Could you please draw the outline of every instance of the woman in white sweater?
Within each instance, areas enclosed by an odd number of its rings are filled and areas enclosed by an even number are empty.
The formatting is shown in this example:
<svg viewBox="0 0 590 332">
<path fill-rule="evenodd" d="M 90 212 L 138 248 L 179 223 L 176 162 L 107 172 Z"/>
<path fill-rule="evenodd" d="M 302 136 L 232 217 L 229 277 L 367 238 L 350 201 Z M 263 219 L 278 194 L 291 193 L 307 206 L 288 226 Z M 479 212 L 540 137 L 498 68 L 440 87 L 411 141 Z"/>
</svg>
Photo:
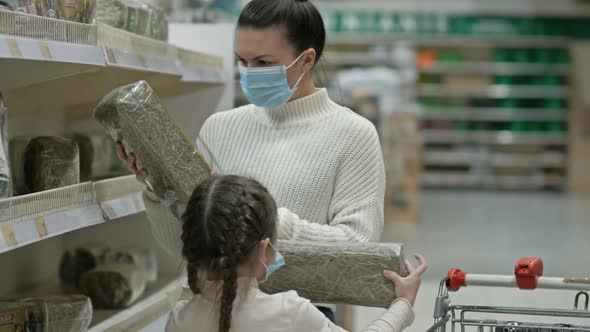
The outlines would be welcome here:
<svg viewBox="0 0 590 332">
<path fill-rule="evenodd" d="M 188 282 L 195 295 L 191 300 L 179 302 L 172 311 L 165 332 L 213 332 L 250 331 L 263 332 L 270 331 L 316 332 L 345 331 L 334 324 L 306 299 L 300 297 L 293 291 L 271 295 L 264 293 L 258 289 L 258 283 L 263 282 L 275 271 L 283 265 L 284 261 L 273 245 L 277 236 L 277 206 L 269 192 L 258 181 L 236 176 L 212 176 L 197 187 L 193 193 L 183 216 L 182 253 L 193 276 Z M 412 305 L 420 284 L 420 277 L 426 269 L 426 264 L 422 256 L 416 256 L 420 264 L 416 269 L 406 262 L 409 276 L 403 279 L 393 271 L 384 271 L 384 276 L 395 282 L 398 299 L 393 301 L 386 313 L 363 331 L 380 332 L 399 332 L 413 321 Z"/>
<path fill-rule="evenodd" d="M 240 15 L 236 32 L 235 52 L 239 62 L 242 90 L 253 104 L 225 112 L 214 114 L 203 125 L 197 143 L 199 149 L 213 166 L 215 173 L 252 177 L 267 187 L 279 204 L 278 239 L 325 242 L 338 241 L 362 242 L 379 241 L 383 225 L 383 212 L 385 180 L 383 157 L 376 129 L 369 121 L 332 101 L 325 90 L 314 86 L 313 70 L 324 49 L 325 31 L 323 20 L 313 4 L 305 0 L 254 0 L 249 2 Z M 155 238 L 172 254 L 180 258 L 180 223 L 158 202 L 158 198 L 148 193 L 144 200 Z M 150 170 L 137 170 L 134 155 L 127 156 L 119 145 L 120 157 L 126 160 L 129 168 L 136 173 L 142 183 Z M 330 316 L 330 309 L 322 308 Z"/>
</svg>

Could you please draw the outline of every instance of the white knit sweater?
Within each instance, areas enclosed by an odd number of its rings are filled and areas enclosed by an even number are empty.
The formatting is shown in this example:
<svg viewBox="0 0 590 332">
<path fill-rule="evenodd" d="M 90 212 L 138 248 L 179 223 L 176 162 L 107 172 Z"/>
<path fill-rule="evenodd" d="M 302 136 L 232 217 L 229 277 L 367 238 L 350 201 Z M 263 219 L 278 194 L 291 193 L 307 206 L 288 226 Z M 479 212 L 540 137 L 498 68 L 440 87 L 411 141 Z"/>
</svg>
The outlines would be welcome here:
<svg viewBox="0 0 590 332">
<path fill-rule="evenodd" d="M 320 89 L 312 95 L 290 102 L 281 108 L 270 110 L 250 105 L 212 115 L 202 127 L 197 144 L 199 149 L 210 162 L 217 173 L 245 176 L 256 179 L 267 187 L 276 200 L 279 207 L 279 239 L 323 242 L 338 241 L 366 242 L 379 240 L 383 226 L 383 213 L 385 178 L 382 151 L 376 130 L 372 123 L 348 109 L 338 105 L 330 99 L 325 89 Z M 154 235 L 161 245 L 176 257 L 180 257 L 180 239 L 181 225 L 166 208 L 150 199 L 144 199 Z"/>
</svg>

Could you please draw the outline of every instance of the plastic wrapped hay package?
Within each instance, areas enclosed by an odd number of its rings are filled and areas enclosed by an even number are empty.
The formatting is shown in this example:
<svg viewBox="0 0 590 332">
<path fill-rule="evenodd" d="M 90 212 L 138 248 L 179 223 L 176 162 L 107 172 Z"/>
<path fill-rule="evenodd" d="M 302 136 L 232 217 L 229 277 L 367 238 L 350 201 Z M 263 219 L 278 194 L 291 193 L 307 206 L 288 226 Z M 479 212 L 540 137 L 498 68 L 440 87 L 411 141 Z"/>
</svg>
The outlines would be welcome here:
<svg viewBox="0 0 590 332">
<path fill-rule="evenodd" d="M 103 98 L 94 111 L 94 116 L 107 130 L 115 141 L 121 141 L 127 153 L 134 153 L 138 159 L 137 164 L 139 168 L 145 168 L 150 172 L 146 182 L 152 191 L 166 204 L 172 208 L 172 212 L 178 217 L 182 214 L 182 206 L 187 202 L 195 187 L 206 178 L 211 171 L 210 166 L 163 105 L 149 85 L 144 80 L 133 84 L 116 89 Z"/>
<path fill-rule="evenodd" d="M 64 289 L 69 291 L 77 288 L 83 274 L 110 260 L 113 255 L 111 250 L 106 244 L 98 243 L 90 243 L 65 252 L 62 256 L 59 269 L 59 274 L 60 280 Z"/>
<path fill-rule="evenodd" d="M 372 307 L 389 307 L 395 297 L 395 291 L 394 284 L 383 276 L 383 269 L 391 270 L 403 275 L 404 258 L 402 245 L 396 244 L 368 243 L 361 244 L 341 243 L 332 243 L 324 244 L 308 242 L 284 241 L 279 241 L 278 249 L 285 258 L 285 265 L 272 274 L 268 281 L 260 285 L 261 290 L 271 294 L 293 290 L 297 291 L 300 296 L 307 298 L 316 303 L 348 304 Z"/>
<path fill-rule="evenodd" d="M 10 164 L 9 143 L 7 117 L 7 109 L 4 103 L 2 94 L 0 92 L 0 198 L 6 198 L 12 196 L 12 184 Z"/>
<path fill-rule="evenodd" d="M 30 141 L 25 152 L 25 170 L 27 187 L 32 192 L 37 192 L 71 185 L 78 184 L 80 180 L 79 163 L 79 151 L 78 146 L 73 140 L 60 137 L 53 137 L 46 136 L 34 138 Z"/>
<path fill-rule="evenodd" d="M 82 182 L 90 180 L 92 173 L 92 167 L 94 160 L 94 146 L 92 141 L 89 136 L 82 134 L 78 133 L 74 133 L 69 137 L 74 140 L 78 146 L 79 151 L 80 169 L 80 179 Z"/>
<path fill-rule="evenodd" d="M 91 271 L 85 273 L 80 280 L 80 288 L 82 292 L 90 297 L 95 308 L 114 309 L 128 307 L 137 301 L 144 293 L 146 286 L 146 281 L 143 269 L 133 264 L 105 264 L 97 267 Z"/>
<path fill-rule="evenodd" d="M 50 296 L 38 298 L 32 298 L 0 300 L 0 330 L 9 332 L 26 331 L 61 332 L 82 332 L 87 330 L 91 322 L 93 310 L 91 301 L 88 297 L 80 295 L 70 295 L 66 296 Z"/>
<path fill-rule="evenodd" d="M 12 178 L 13 195 L 21 195 L 28 194 L 29 190 L 26 183 L 26 179 L 24 167 L 25 153 L 27 146 L 33 137 L 29 136 L 20 136 L 10 139 L 9 146 L 10 166 Z"/>
<path fill-rule="evenodd" d="M 125 26 L 125 19 L 127 15 L 127 7 L 122 1 L 116 0 L 96 0 L 96 7 L 94 21 L 103 23 L 116 28 L 123 29 Z"/>
<path fill-rule="evenodd" d="M 143 269 L 145 276 L 146 282 L 150 283 L 157 281 L 158 273 L 158 263 L 155 254 L 147 248 L 135 246 L 131 246 L 114 251 L 113 258 L 114 262 L 124 264 L 133 264 Z"/>
</svg>

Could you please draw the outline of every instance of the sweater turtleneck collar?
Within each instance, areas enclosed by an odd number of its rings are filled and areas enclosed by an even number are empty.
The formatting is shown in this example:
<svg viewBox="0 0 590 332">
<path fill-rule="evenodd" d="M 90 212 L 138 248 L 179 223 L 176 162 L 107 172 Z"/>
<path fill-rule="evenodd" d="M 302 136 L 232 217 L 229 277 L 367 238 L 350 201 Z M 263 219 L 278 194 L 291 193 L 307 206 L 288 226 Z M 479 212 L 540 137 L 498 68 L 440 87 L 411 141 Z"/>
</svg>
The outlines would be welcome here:
<svg viewBox="0 0 590 332">
<path fill-rule="evenodd" d="M 312 122 L 321 118 L 339 109 L 339 106 L 331 100 L 325 88 L 322 88 L 307 96 L 291 101 L 280 107 L 275 109 L 269 109 L 256 107 L 256 111 L 260 114 L 271 124 L 292 124 Z"/>
</svg>

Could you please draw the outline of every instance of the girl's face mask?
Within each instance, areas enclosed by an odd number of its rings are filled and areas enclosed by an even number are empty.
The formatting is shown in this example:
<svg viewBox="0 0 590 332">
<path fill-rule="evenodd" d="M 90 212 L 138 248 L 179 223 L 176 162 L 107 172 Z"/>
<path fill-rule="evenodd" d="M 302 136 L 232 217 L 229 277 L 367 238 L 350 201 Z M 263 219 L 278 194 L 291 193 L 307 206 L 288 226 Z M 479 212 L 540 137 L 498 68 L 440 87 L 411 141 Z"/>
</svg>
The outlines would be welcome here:
<svg viewBox="0 0 590 332">
<path fill-rule="evenodd" d="M 279 108 L 288 102 L 297 89 L 300 82 L 305 74 L 305 72 L 301 75 L 293 87 L 289 86 L 287 78 L 287 70 L 300 60 L 305 53 L 302 53 L 295 61 L 288 66 L 258 67 L 246 67 L 239 65 L 241 87 L 245 95 L 250 102 L 256 106 L 271 109 Z"/>
<path fill-rule="evenodd" d="M 260 284 L 266 282 L 271 275 L 277 270 L 286 264 L 283 256 L 282 255 L 273 245 L 269 243 L 269 244 L 275 251 L 275 258 L 274 262 L 270 265 L 265 264 L 262 260 L 260 260 L 266 269 L 265 277 L 261 280 L 259 280 Z"/>
</svg>

